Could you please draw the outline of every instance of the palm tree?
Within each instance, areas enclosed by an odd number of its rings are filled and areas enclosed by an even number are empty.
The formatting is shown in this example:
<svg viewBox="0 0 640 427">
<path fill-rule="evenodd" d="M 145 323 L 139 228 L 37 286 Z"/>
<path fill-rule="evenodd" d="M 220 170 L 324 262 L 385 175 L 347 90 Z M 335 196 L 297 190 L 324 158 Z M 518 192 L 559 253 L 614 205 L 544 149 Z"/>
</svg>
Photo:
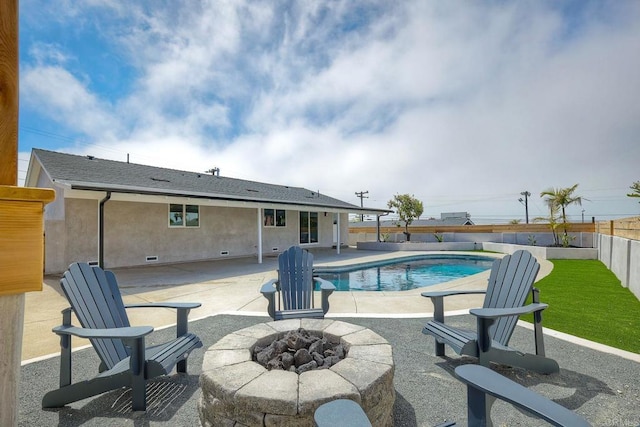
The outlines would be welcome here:
<svg viewBox="0 0 640 427">
<path fill-rule="evenodd" d="M 566 209 L 569 205 L 576 204 L 581 206 L 583 198 L 573 194 L 579 184 L 576 184 L 571 187 L 555 189 L 551 188 L 541 192 L 540 197 L 546 197 L 545 201 L 552 211 L 553 213 L 553 207 L 561 210 L 561 217 L 563 228 L 563 242 L 568 242 L 567 237 L 567 232 L 568 224 L 566 214 Z"/>
<path fill-rule="evenodd" d="M 553 235 L 554 246 L 560 246 L 558 236 L 556 231 L 559 225 L 558 222 L 558 206 L 553 203 L 550 203 L 550 200 L 545 200 L 545 201 L 550 211 L 549 217 L 537 217 L 533 219 L 533 223 L 540 222 L 548 222 Z"/>
</svg>

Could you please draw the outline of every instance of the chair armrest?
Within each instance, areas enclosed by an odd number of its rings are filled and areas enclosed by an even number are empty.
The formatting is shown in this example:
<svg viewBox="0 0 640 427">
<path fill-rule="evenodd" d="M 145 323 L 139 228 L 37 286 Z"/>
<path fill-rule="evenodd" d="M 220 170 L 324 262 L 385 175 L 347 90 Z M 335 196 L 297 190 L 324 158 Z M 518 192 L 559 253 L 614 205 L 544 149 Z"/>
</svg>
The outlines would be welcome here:
<svg viewBox="0 0 640 427">
<path fill-rule="evenodd" d="M 476 317 L 496 319 L 496 318 L 517 315 L 517 316 L 530 313 L 541 311 L 548 308 L 548 304 L 542 303 L 533 303 L 525 306 L 513 308 L 482 308 L 472 309 L 468 312 Z"/>
<path fill-rule="evenodd" d="M 200 307 L 202 303 L 180 302 L 159 302 L 155 303 L 141 303 L 125 304 L 125 308 L 147 308 L 151 307 L 162 308 L 185 309 L 192 309 Z"/>
<path fill-rule="evenodd" d="M 278 281 L 278 279 L 271 279 L 271 280 L 263 284 L 260 290 L 262 294 L 268 301 L 268 305 L 267 310 L 270 317 L 275 320 L 276 313 L 276 296 Z"/>
<path fill-rule="evenodd" d="M 264 296 L 268 298 L 268 295 L 273 294 L 275 294 L 277 291 L 276 285 L 278 281 L 278 279 L 272 279 L 262 285 L 260 291 Z"/>
<path fill-rule="evenodd" d="M 434 307 L 434 320 L 443 324 L 444 320 L 444 297 L 449 296 L 461 295 L 476 294 L 486 294 L 486 290 L 448 290 L 446 291 L 422 292 L 421 296 L 430 298 Z"/>
<path fill-rule="evenodd" d="M 431 292 L 427 291 L 421 293 L 421 296 L 426 297 L 434 298 L 450 296 L 458 295 L 473 294 L 486 294 L 486 290 L 446 290 L 444 291 L 433 291 Z"/>
<path fill-rule="evenodd" d="M 336 290 L 336 288 L 334 284 L 324 279 L 317 277 L 313 277 L 313 280 L 318 283 L 319 283 L 321 292 L 322 291 L 330 291 L 332 292 Z"/>
<path fill-rule="evenodd" d="M 185 336 L 188 332 L 188 315 L 190 310 L 201 306 L 201 303 L 183 302 L 159 302 L 155 303 L 141 303 L 125 304 L 125 308 L 169 308 L 177 310 L 176 317 L 177 315 L 177 330 L 176 337 Z"/>
<path fill-rule="evenodd" d="M 151 333 L 155 329 L 151 326 L 123 327 L 117 328 L 94 329 L 63 325 L 53 327 L 52 331 L 59 335 L 73 335 L 81 338 L 92 339 L 104 338 L 127 339 L 133 339 L 145 336 Z"/>
<path fill-rule="evenodd" d="M 570 410 L 519 384 L 483 366 L 469 364 L 455 367 L 455 375 L 468 387 L 468 405 L 469 425 L 475 422 L 489 421 L 491 415 L 487 413 L 485 402 L 487 394 L 509 403 L 527 412 L 537 416 L 556 426 L 591 426 L 588 422 Z"/>
<path fill-rule="evenodd" d="M 526 306 L 513 308 L 486 308 L 472 309 L 468 312 L 476 317 L 477 323 L 477 337 L 478 348 L 481 354 L 480 357 L 481 363 L 483 359 L 482 354 L 488 352 L 492 344 L 489 329 L 498 318 L 508 316 L 517 316 L 533 312 L 538 312 L 546 309 L 549 305 L 542 303 L 533 303 Z M 545 350 L 538 354 L 538 345 L 536 340 L 536 350 L 537 354 L 543 355 Z"/>
<path fill-rule="evenodd" d="M 321 295 L 321 304 L 323 313 L 326 314 L 329 309 L 329 297 L 336 289 L 334 284 L 326 280 L 322 279 L 318 277 L 313 277 L 313 280 L 320 285 Z"/>
</svg>

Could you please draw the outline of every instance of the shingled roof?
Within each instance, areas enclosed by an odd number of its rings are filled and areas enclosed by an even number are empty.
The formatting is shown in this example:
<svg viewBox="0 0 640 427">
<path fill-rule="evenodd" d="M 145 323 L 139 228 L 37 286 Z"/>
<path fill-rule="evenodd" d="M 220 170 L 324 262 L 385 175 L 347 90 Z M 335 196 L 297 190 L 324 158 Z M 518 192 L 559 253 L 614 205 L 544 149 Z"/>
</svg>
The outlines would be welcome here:
<svg viewBox="0 0 640 427">
<path fill-rule="evenodd" d="M 262 203 L 303 205 L 313 207 L 331 208 L 356 212 L 384 212 L 384 210 L 363 208 L 304 188 L 271 184 L 200 173 L 184 171 L 103 159 L 94 157 L 68 154 L 33 148 L 32 154 L 39 162 L 46 173 L 54 182 L 79 190 L 106 191 L 137 194 L 178 196 L 211 199 L 243 201 Z"/>
</svg>

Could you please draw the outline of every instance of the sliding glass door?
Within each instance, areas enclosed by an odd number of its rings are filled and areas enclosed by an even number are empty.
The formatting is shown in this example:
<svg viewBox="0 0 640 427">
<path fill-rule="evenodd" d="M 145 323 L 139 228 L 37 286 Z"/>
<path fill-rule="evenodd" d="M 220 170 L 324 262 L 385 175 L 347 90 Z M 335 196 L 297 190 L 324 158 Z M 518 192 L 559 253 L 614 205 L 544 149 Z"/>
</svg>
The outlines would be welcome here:
<svg viewBox="0 0 640 427">
<path fill-rule="evenodd" d="M 300 244 L 318 243 L 318 212 L 304 212 L 300 211 Z"/>
</svg>

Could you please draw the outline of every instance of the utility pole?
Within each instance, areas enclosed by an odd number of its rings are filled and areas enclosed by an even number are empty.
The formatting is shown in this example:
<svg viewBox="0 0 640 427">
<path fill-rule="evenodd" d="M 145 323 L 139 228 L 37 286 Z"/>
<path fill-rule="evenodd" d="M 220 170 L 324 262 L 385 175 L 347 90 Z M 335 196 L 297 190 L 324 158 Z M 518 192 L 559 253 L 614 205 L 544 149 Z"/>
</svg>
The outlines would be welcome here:
<svg viewBox="0 0 640 427">
<path fill-rule="evenodd" d="M 363 191 L 361 192 L 355 192 L 355 195 L 360 198 L 361 202 L 361 209 L 363 206 L 363 198 L 367 198 L 369 197 L 365 195 L 368 194 L 368 191 Z M 364 215 L 362 214 L 361 214 L 361 221 L 362 223 L 364 219 Z"/>
<path fill-rule="evenodd" d="M 529 191 L 526 191 L 519 193 L 524 196 L 525 215 L 526 217 L 526 224 L 529 224 L 528 205 L 528 197 L 532 195 L 531 194 Z M 519 201 L 522 202 L 522 198 L 520 198 Z"/>
</svg>

